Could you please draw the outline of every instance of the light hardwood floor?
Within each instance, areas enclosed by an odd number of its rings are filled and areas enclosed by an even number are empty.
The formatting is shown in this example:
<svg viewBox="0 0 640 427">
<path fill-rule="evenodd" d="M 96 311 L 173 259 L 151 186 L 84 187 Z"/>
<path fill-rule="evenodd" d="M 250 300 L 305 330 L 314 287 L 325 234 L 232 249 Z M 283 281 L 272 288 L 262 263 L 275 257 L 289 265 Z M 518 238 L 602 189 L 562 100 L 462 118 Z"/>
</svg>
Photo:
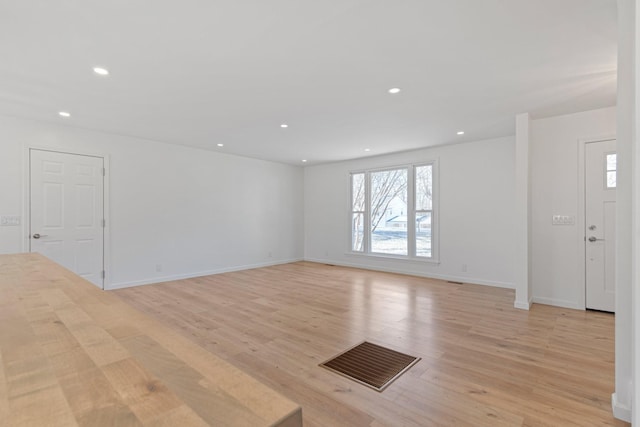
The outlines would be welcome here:
<svg viewBox="0 0 640 427">
<path fill-rule="evenodd" d="M 459 285 L 430 279 L 302 262 L 120 290 L 115 293 L 131 305 L 147 313 L 301 405 L 305 426 L 441 426 L 456 425 L 485 426 L 576 426 L 629 425 L 612 418 L 610 400 L 614 385 L 614 315 L 534 305 L 530 312 L 513 309 L 514 291 L 470 284 Z M 319 367 L 318 364 L 365 339 L 423 359 L 381 394 Z"/>
<path fill-rule="evenodd" d="M 0 255 L 0 427 L 275 427 L 300 427 L 302 423 L 300 407 L 240 370 L 127 304 L 112 293 L 104 292 L 77 275 L 37 253 Z"/>
</svg>

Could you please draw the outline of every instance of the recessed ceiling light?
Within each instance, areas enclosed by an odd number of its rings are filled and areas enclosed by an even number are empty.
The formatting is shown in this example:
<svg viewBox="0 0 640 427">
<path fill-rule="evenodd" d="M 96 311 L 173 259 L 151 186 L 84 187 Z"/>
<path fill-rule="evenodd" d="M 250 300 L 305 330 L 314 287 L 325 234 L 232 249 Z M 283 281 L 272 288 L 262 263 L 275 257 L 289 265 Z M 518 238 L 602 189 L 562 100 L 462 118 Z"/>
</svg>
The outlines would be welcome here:
<svg viewBox="0 0 640 427">
<path fill-rule="evenodd" d="M 57 114 L 62 117 L 68 118 L 72 115 L 68 112 L 64 111 L 61 111 Z"/>
<path fill-rule="evenodd" d="M 369 152 L 372 151 L 368 148 L 365 148 L 364 150 L 365 152 Z"/>
<path fill-rule="evenodd" d="M 103 76 L 105 76 L 109 75 L 109 71 L 107 69 L 100 67 L 94 67 L 93 70 L 96 74 Z"/>
<path fill-rule="evenodd" d="M 302 162 L 305 163 L 308 161 L 305 159 L 303 159 Z"/>
<path fill-rule="evenodd" d="M 391 94 L 396 94 L 400 92 L 402 90 L 399 88 L 392 88 L 387 91 Z"/>
<path fill-rule="evenodd" d="M 218 143 L 217 145 L 218 147 L 222 147 L 225 145 L 222 143 Z"/>
<path fill-rule="evenodd" d="M 466 133 L 463 131 L 459 131 L 458 130 L 457 135 L 463 135 Z"/>
<path fill-rule="evenodd" d="M 284 123 L 279 126 L 282 128 L 288 128 L 288 124 Z"/>
</svg>

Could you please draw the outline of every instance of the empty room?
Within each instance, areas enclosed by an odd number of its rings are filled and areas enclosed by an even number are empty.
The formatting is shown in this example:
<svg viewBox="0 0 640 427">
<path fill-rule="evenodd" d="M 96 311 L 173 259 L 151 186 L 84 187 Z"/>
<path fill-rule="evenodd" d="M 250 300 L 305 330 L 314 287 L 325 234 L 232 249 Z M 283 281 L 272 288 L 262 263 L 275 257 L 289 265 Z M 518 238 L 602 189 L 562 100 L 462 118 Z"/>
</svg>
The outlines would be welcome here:
<svg viewBox="0 0 640 427">
<path fill-rule="evenodd" d="M 273 0 L 159 1 L 26 0 L 0 2 L 0 427 L 77 426 L 307 426 L 640 426 L 640 316 L 640 150 L 638 146 L 640 10 L 639 0 Z"/>
</svg>

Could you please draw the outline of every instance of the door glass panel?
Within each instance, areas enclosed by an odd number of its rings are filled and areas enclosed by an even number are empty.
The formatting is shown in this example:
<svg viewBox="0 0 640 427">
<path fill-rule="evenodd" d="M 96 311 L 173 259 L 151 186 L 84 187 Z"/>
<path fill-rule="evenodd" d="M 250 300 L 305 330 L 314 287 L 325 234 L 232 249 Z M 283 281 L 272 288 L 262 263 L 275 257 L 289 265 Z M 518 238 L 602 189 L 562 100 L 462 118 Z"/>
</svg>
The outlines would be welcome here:
<svg viewBox="0 0 640 427">
<path fill-rule="evenodd" d="M 607 188 L 616 188 L 617 184 L 617 153 L 611 154 L 606 154 L 606 184 Z"/>
</svg>

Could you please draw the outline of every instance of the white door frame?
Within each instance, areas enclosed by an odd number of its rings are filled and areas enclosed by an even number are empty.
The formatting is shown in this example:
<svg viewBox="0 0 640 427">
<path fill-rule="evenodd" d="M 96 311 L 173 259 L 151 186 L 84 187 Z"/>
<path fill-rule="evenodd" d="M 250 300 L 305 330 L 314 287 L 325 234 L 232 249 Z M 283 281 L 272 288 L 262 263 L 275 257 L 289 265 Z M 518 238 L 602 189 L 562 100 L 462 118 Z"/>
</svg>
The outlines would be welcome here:
<svg viewBox="0 0 640 427">
<path fill-rule="evenodd" d="M 105 175 L 103 181 L 103 206 L 105 223 L 103 241 L 103 267 L 105 272 L 105 276 L 103 282 L 103 290 L 108 290 L 111 282 L 110 275 L 111 271 L 110 264 L 110 183 L 110 172 L 109 156 L 104 154 L 39 146 L 29 145 L 25 146 L 23 162 L 24 166 L 23 195 L 25 218 L 22 229 L 23 231 L 22 252 L 30 252 L 30 237 L 31 211 L 30 201 L 31 173 L 30 154 L 32 150 L 46 151 L 65 154 L 78 155 L 102 158 L 104 163 Z"/>
<path fill-rule="evenodd" d="M 576 240 L 578 257 L 578 275 L 580 292 L 579 295 L 578 307 L 586 310 L 586 243 L 585 239 L 586 203 L 585 190 L 586 192 L 585 177 L 586 170 L 585 167 L 585 152 L 587 144 L 613 140 L 617 139 L 615 135 L 607 135 L 599 137 L 579 138 L 578 143 L 578 206 L 576 226 L 578 231 Z"/>
</svg>

